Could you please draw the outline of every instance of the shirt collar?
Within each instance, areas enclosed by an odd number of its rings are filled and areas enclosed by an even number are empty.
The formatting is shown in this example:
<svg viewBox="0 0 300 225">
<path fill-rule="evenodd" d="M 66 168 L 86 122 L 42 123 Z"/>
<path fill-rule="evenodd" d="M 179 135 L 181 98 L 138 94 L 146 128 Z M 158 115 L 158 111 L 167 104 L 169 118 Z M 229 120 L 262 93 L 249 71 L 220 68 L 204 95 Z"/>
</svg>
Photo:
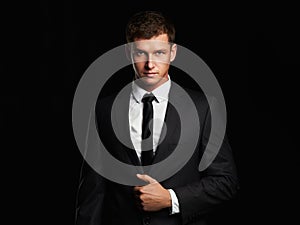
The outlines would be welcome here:
<svg viewBox="0 0 300 225">
<path fill-rule="evenodd" d="M 168 77 L 169 79 L 164 83 L 152 91 L 153 94 L 156 98 L 158 102 L 168 100 L 169 91 L 171 86 L 171 82 L 169 74 Z M 136 102 L 139 103 L 140 103 L 145 93 L 151 93 L 147 91 L 139 86 L 133 81 L 132 84 L 132 95 Z"/>
</svg>

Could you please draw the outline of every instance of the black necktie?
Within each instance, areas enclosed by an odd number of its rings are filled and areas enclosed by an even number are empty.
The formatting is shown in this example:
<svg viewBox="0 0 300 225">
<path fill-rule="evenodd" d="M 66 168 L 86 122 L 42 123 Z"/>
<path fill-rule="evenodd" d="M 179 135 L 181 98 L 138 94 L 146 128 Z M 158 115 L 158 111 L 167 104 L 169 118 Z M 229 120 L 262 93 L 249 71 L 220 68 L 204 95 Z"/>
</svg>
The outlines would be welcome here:
<svg viewBox="0 0 300 225">
<path fill-rule="evenodd" d="M 152 163 L 153 157 L 153 110 L 152 101 L 157 98 L 151 93 L 149 94 L 145 94 L 143 97 L 142 101 L 144 105 L 143 107 L 143 111 L 142 132 L 142 140 L 141 151 L 142 149 L 141 158 L 142 166 L 150 165 Z"/>
</svg>

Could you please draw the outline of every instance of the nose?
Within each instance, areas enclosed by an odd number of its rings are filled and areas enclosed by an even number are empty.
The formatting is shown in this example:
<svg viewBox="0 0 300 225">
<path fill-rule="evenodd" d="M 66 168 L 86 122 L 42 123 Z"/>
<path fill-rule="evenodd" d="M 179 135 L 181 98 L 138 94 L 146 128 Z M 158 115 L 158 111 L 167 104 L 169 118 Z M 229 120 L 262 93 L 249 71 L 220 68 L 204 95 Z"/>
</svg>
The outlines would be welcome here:
<svg viewBox="0 0 300 225">
<path fill-rule="evenodd" d="M 148 56 L 148 59 L 145 65 L 148 69 L 153 69 L 155 65 L 151 57 L 152 56 Z"/>
</svg>

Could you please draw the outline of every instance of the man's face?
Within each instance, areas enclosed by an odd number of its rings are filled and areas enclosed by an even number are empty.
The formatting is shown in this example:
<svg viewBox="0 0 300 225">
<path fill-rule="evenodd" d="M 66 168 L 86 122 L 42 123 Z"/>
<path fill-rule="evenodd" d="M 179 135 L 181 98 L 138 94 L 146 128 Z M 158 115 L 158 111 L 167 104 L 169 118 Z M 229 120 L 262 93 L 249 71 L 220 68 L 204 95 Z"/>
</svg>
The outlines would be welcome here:
<svg viewBox="0 0 300 225">
<path fill-rule="evenodd" d="M 131 51 L 131 57 L 135 71 L 138 82 L 145 90 L 151 91 L 158 87 L 162 84 L 168 80 L 168 73 L 169 67 L 170 62 L 174 60 L 176 53 L 177 48 L 176 44 L 171 45 L 168 41 L 168 37 L 166 33 L 161 35 L 157 36 L 150 39 L 136 39 L 132 46 Z"/>
</svg>

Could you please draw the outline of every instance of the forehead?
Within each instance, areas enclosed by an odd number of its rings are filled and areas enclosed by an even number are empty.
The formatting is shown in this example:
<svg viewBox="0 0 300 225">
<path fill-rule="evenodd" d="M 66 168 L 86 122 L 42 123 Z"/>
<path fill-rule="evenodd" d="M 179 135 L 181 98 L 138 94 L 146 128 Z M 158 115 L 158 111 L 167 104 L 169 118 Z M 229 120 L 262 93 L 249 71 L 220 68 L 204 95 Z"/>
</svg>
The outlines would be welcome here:
<svg viewBox="0 0 300 225">
<path fill-rule="evenodd" d="M 133 43 L 133 48 L 138 49 L 145 50 L 143 51 L 148 51 L 162 49 L 169 49 L 170 47 L 170 43 L 168 42 L 168 38 L 167 34 L 164 34 L 157 36 L 150 39 L 141 39 L 143 38 L 135 39 L 135 41 Z"/>
</svg>

